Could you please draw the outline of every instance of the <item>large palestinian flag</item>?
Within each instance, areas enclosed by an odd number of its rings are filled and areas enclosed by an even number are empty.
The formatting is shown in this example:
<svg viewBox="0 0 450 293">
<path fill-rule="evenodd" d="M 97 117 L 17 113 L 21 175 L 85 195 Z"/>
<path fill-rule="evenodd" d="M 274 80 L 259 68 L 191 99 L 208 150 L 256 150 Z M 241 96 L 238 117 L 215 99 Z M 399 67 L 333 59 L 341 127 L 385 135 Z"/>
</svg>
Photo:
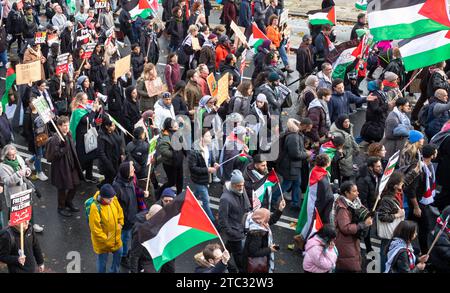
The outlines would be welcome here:
<svg viewBox="0 0 450 293">
<path fill-rule="evenodd" d="M 335 7 L 333 6 L 327 9 L 307 11 L 309 22 L 312 25 L 326 25 L 324 24 L 336 25 L 336 18 Z"/>
<path fill-rule="evenodd" d="M 324 177 L 328 175 L 328 172 L 324 169 L 316 166 L 312 170 L 310 174 L 308 188 L 304 195 L 304 198 L 299 216 L 297 225 L 296 232 L 302 235 L 303 239 L 307 240 L 311 232 L 315 231 L 320 228 L 321 224 L 320 217 L 318 214 L 316 207 L 316 204 L 318 196 L 318 182 Z"/>
<path fill-rule="evenodd" d="M 138 229 L 138 240 L 148 251 L 152 258 L 155 269 L 159 271 L 164 264 L 174 259 L 191 248 L 203 242 L 214 239 L 220 236 L 194 196 L 188 187 L 185 194 L 178 195 L 172 203 L 166 206 Z"/>
<path fill-rule="evenodd" d="M 13 85 L 16 79 L 16 74 L 13 68 L 8 68 L 7 72 L 6 72 L 5 91 L 2 97 L 1 104 L 2 109 L 3 107 L 3 112 L 7 111 L 6 110 L 6 106 L 8 103 L 8 96 L 9 92 Z"/>
<path fill-rule="evenodd" d="M 70 119 L 69 128 L 72 135 L 74 141 L 76 142 L 76 131 L 79 124 L 81 120 L 85 115 L 89 113 L 88 110 L 81 106 L 80 106 L 74 111 L 73 111 Z M 91 101 L 90 101 L 91 103 L 93 102 Z"/>
<path fill-rule="evenodd" d="M 357 0 L 355 3 L 355 7 L 360 10 L 365 10 L 363 11 L 367 10 L 367 2 L 369 1 L 365 0 Z"/>
<path fill-rule="evenodd" d="M 273 186 L 277 185 L 280 182 L 276 173 L 273 169 L 271 172 L 262 178 L 254 184 L 253 189 L 254 190 L 253 197 L 253 210 L 263 207 L 269 209 L 270 205 L 271 198 L 267 197 L 267 195 Z"/>
<path fill-rule="evenodd" d="M 367 37 L 364 36 L 357 47 L 349 48 L 343 51 L 337 60 L 333 64 L 333 68 L 332 79 L 340 78 L 344 80 L 347 67 L 353 63 L 359 55 L 363 56 L 367 55 L 369 48 L 367 41 Z"/>
<path fill-rule="evenodd" d="M 411 71 L 418 68 L 422 68 L 428 66 L 450 59 L 450 30 L 445 31 L 440 31 L 420 36 L 415 38 L 403 40 L 399 44 L 400 51 L 406 71 Z"/>
<path fill-rule="evenodd" d="M 255 53 L 259 52 L 257 50 L 260 45 L 265 41 L 263 40 L 269 40 L 267 36 L 260 30 L 254 22 L 252 24 L 252 34 L 249 39 L 249 46 L 253 48 Z"/>
<path fill-rule="evenodd" d="M 370 0 L 367 6 L 368 16 L 368 20 L 370 31 L 376 40 L 396 40 L 410 38 L 427 33 L 450 29 L 450 22 L 448 10 L 448 0 L 398 0 L 394 1 L 390 0 Z"/>
<path fill-rule="evenodd" d="M 157 0 L 132 0 L 128 1 L 123 4 L 123 8 L 129 12 L 131 16 L 132 20 L 138 17 L 145 19 L 152 15 L 153 12 L 157 12 L 158 8 L 158 4 Z"/>
</svg>

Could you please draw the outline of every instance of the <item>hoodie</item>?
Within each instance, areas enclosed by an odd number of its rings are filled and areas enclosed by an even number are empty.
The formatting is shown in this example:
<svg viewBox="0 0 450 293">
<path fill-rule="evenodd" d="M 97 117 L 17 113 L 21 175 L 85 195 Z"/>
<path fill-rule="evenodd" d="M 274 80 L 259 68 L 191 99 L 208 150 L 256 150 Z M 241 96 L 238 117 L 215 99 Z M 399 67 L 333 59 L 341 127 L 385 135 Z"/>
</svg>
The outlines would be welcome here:
<svg viewBox="0 0 450 293">
<path fill-rule="evenodd" d="M 337 247 L 329 248 L 325 247 L 325 242 L 317 235 L 313 236 L 315 237 L 310 238 L 307 242 L 305 246 L 305 250 L 303 262 L 303 270 L 312 273 L 326 273 L 331 271 L 335 268 L 338 255 Z"/>
<path fill-rule="evenodd" d="M 174 109 L 172 103 L 169 107 L 163 103 L 163 99 L 159 99 L 155 105 L 155 120 L 154 122 L 156 127 L 158 127 L 161 131 L 163 128 L 163 124 L 167 117 L 168 118 L 176 119 Z"/>
</svg>

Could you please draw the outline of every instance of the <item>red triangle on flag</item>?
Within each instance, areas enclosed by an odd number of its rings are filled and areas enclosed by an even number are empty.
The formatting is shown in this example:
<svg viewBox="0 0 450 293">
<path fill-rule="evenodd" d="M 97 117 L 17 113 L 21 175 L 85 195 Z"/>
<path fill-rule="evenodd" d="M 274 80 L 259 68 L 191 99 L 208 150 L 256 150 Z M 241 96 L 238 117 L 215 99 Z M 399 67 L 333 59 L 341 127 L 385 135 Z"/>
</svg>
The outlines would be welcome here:
<svg viewBox="0 0 450 293">
<path fill-rule="evenodd" d="M 194 196 L 188 187 L 186 190 L 184 202 L 181 209 L 181 213 L 178 225 L 190 227 L 199 230 L 218 236 L 215 228 L 206 214 L 201 207 L 197 200 Z"/>
<path fill-rule="evenodd" d="M 450 39 L 450 29 L 445 36 L 445 38 L 446 38 Z"/>
<path fill-rule="evenodd" d="M 328 20 L 330 20 L 335 26 L 336 24 L 336 18 L 335 7 L 333 6 L 330 10 L 327 15 Z"/>
<path fill-rule="evenodd" d="M 158 11 L 158 1 L 156 0 L 150 0 L 150 8 L 153 9 L 151 10 L 155 12 Z"/>
<path fill-rule="evenodd" d="M 315 208 L 315 221 L 314 223 L 315 227 L 314 227 L 316 231 L 318 231 L 323 228 L 323 224 L 322 222 L 319 214 L 317 208 Z"/>
<path fill-rule="evenodd" d="M 138 4 L 138 8 L 141 9 L 150 9 L 151 7 L 148 1 L 146 0 L 139 0 Z"/>
<path fill-rule="evenodd" d="M 365 39 L 364 37 L 360 42 L 357 48 L 352 52 L 352 57 L 353 55 L 356 59 L 359 55 L 362 55 L 364 41 Z"/>
<path fill-rule="evenodd" d="M 273 183 L 278 183 L 280 182 L 276 173 L 274 169 L 272 169 L 272 170 L 268 175 L 267 180 Z"/>
<path fill-rule="evenodd" d="M 419 11 L 419 14 L 437 22 L 446 26 L 450 27 L 450 23 L 447 4 L 447 0 L 427 0 Z"/>
<path fill-rule="evenodd" d="M 255 23 L 253 23 L 252 26 L 252 30 L 253 38 L 256 39 L 263 39 L 268 40 L 268 37 L 259 29 Z"/>
</svg>

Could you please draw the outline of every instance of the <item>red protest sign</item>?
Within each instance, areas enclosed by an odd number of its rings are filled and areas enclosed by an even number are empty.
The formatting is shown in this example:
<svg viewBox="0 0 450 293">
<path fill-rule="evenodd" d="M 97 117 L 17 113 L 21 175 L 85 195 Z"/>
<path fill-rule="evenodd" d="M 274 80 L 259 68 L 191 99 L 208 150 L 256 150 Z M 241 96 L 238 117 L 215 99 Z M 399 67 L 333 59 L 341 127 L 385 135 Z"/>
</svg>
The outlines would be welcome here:
<svg viewBox="0 0 450 293">
<path fill-rule="evenodd" d="M 82 58 L 85 59 L 89 59 L 91 57 L 96 45 L 96 43 L 89 43 L 84 46 L 82 46 L 84 49 L 84 53 L 82 54 Z"/>
<path fill-rule="evenodd" d="M 46 43 L 47 37 L 47 33 L 45 32 L 36 32 L 35 35 L 35 43 L 38 44 L 42 44 Z"/>
<path fill-rule="evenodd" d="M 64 73 L 68 73 L 68 61 L 69 53 L 65 53 L 65 54 L 58 55 L 57 60 L 56 75 L 59 75 Z"/>
<path fill-rule="evenodd" d="M 31 196 L 32 188 L 24 191 L 11 195 L 11 208 L 10 221 L 9 226 L 15 226 L 27 221 L 31 220 L 32 209 L 31 202 Z"/>
</svg>

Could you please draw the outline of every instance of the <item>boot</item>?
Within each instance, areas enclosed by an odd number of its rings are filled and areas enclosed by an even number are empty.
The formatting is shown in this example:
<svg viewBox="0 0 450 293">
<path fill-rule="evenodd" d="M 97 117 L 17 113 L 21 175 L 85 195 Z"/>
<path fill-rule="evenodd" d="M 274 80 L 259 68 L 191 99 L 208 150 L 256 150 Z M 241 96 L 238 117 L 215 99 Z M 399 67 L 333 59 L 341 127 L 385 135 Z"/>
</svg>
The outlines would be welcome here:
<svg viewBox="0 0 450 293">
<path fill-rule="evenodd" d="M 64 209 L 58 209 L 58 213 L 63 216 L 66 217 L 71 217 L 73 216 L 72 213 Z"/>
</svg>

